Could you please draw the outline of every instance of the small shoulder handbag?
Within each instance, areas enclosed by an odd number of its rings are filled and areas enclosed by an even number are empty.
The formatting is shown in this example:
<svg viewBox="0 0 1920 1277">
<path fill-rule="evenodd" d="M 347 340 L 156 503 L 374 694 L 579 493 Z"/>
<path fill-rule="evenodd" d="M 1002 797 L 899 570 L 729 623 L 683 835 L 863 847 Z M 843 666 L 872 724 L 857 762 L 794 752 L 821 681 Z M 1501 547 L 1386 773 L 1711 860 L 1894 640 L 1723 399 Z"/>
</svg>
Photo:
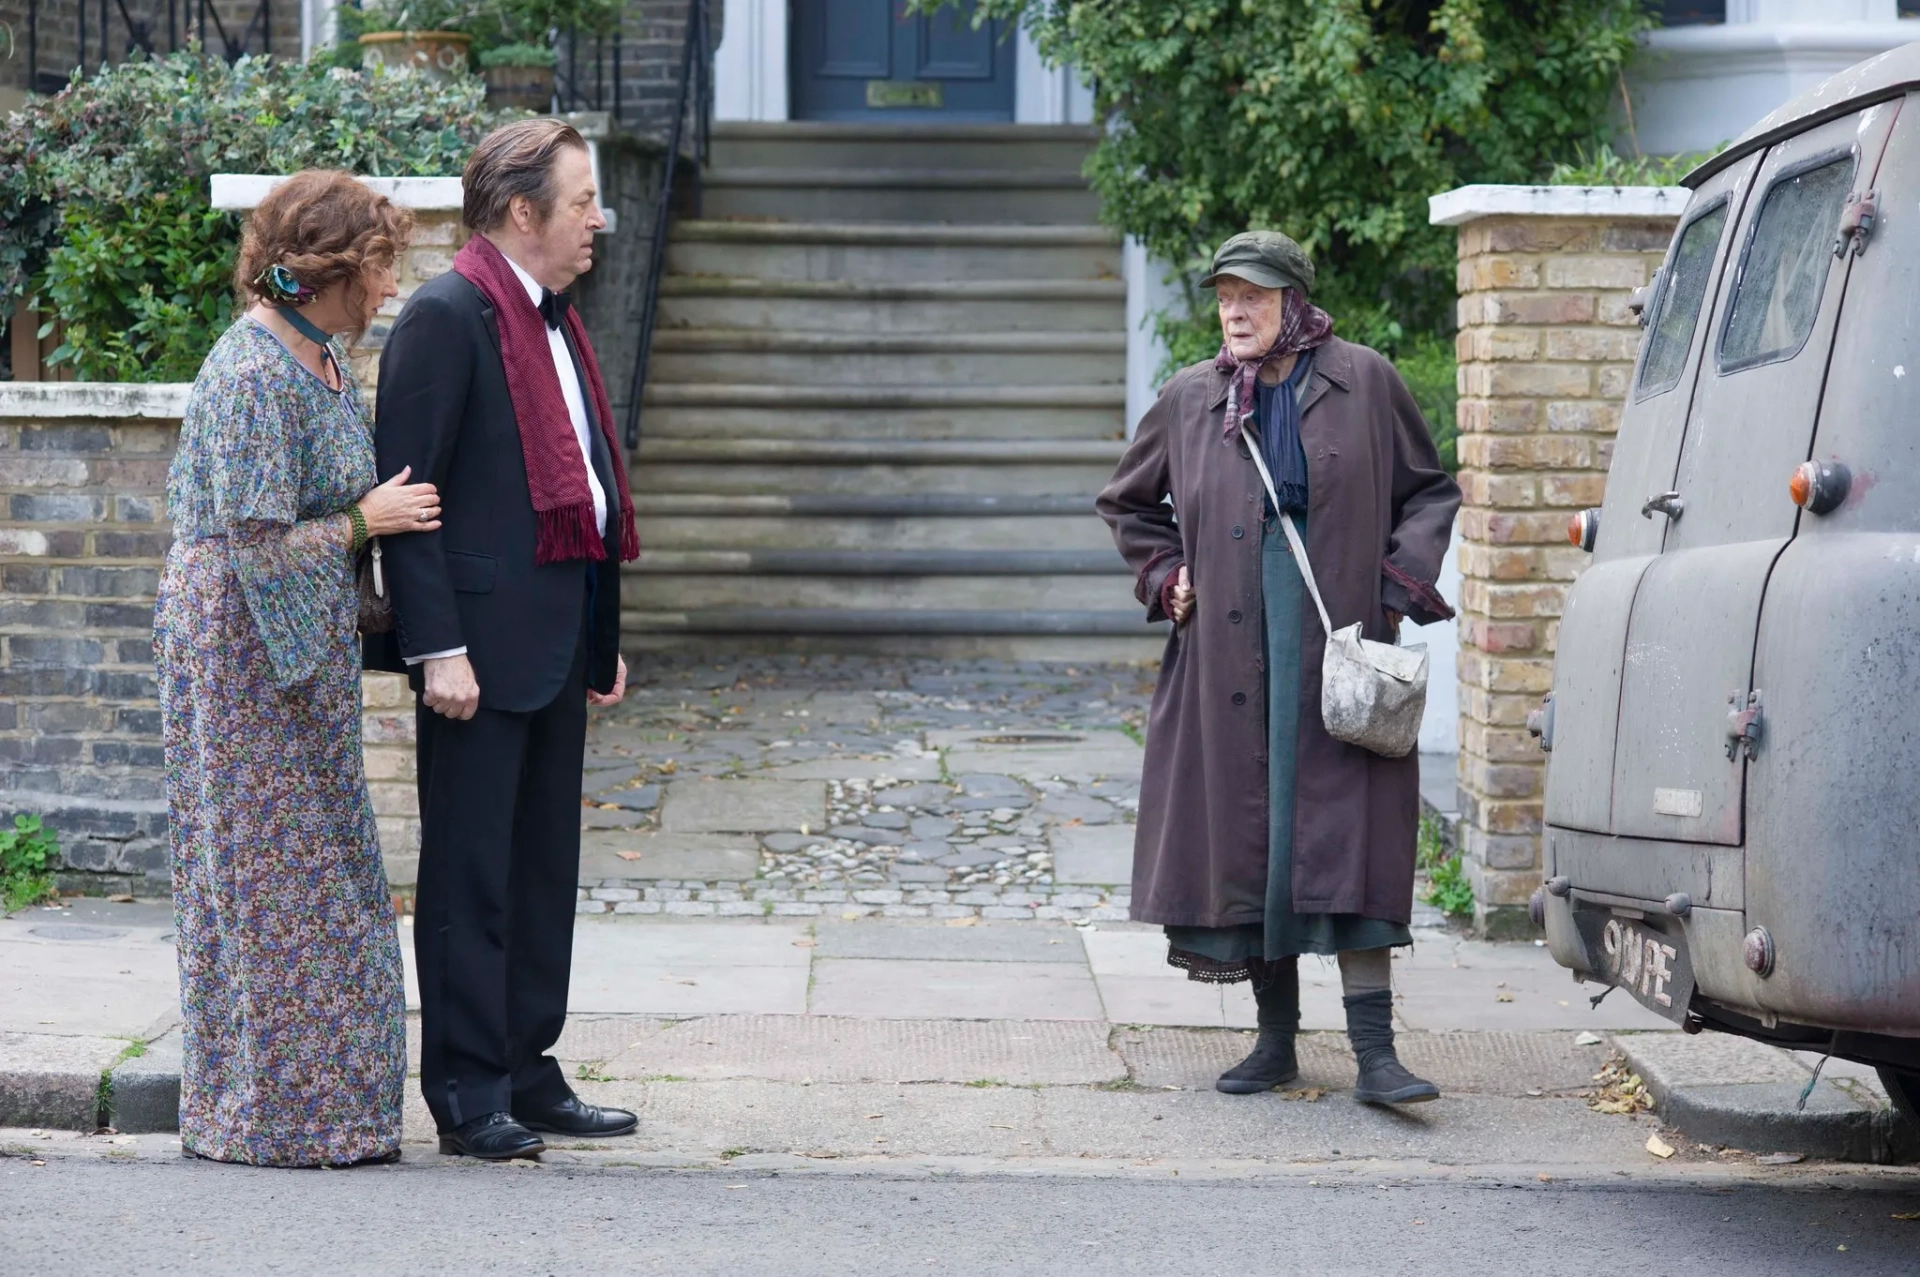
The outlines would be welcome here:
<svg viewBox="0 0 1920 1277">
<path fill-rule="evenodd" d="M 382 565 L 382 552 L 379 538 L 371 538 L 355 561 L 355 577 L 358 601 L 358 631 L 363 634 L 379 634 L 389 632 L 394 627 L 394 611 L 392 598 L 386 588 Z"/>
<path fill-rule="evenodd" d="M 1428 659 L 1425 644 L 1403 646 L 1363 639 L 1359 621 L 1334 631 L 1301 537 L 1291 516 L 1283 512 L 1258 443 L 1243 424 L 1240 431 L 1266 488 L 1327 637 L 1323 660 L 1321 709 L 1328 735 L 1392 759 L 1407 756 L 1417 743 L 1426 698 Z"/>
</svg>

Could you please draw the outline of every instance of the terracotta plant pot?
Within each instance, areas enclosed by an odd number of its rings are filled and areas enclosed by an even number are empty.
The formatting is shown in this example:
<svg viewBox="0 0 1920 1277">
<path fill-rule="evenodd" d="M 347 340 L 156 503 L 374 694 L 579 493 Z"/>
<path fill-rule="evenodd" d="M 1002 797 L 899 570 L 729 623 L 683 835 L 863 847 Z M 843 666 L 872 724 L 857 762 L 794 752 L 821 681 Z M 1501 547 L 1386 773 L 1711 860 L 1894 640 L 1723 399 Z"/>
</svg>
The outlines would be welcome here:
<svg viewBox="0 0 1920 1277">
<path fill-rule="evenodd" d="M 415 70 L 444 80 L 468 72 L 472 37 L 467 33 L 438 31 L 432 32 L 388 31 L 362 35 L 357 39 L 363 51 L 363 65 L 383 65 L 388 71 Z"/>
<path fill-rule="evenodd" d="M 555 74 L 553 66 L 503 66 L 488 66 L 481 70 L 487 86 L 487 103 L 494 108 L 515 108 L 543 114 L 550 109 L 554 90 Z"/>
</svg>

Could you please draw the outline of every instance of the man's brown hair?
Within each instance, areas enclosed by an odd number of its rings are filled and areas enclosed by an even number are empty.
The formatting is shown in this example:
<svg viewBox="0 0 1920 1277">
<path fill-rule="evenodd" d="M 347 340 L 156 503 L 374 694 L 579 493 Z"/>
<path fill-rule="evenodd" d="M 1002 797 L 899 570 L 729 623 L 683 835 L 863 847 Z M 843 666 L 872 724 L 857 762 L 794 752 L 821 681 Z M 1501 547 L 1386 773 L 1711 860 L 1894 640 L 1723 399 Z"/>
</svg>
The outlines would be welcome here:
<svg viewBox="0 0 1920 1277">
<path fill-rule="evenodd" d="M 285 266 L 299 283 L 318 292 L 345 280 L 351 297 L 358 303 L 365 264 L 376 261 L 393 262 L 406 250 L 413 226 L 413 214 L 344 171 L 312 169 L 299 172 L 274 187 L 250 214 L 244 228 L 235 271 L 236 288 L 243 298 L 277 302 L 275 294 L 258 281 L 262 273 L 271 266 Z"/>
<path fill-rule="evenodd" d="M 477 145 L 463 172 L 463 220 L 475 232 L 486 233 L 508 221 L 511 200 L 518 195 L 528 198 L 541 222 L 552 216 L 557 198 L 552 172 L 559 152 L 568 146 L 587 151 L 586 141 L 574 127 L 561 120 L 548 117 L 519 121 L 491 132 Z"/>
</svg>

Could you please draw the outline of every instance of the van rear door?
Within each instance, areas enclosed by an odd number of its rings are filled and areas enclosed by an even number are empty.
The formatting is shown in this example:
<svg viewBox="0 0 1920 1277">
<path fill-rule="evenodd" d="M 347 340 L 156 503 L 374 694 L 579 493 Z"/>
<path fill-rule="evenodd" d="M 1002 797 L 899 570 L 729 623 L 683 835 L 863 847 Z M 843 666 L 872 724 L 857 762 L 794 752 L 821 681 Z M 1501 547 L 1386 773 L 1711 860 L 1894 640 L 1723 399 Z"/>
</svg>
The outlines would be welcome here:
<svg viewBox="0 0 1920 1277">
<path fill-rule="evenodd" d="M 1695 192 L 1671 246 L 1647 314 L 1647 329 L 1612 460 L 1593 560 L 1570 591 L 1558 633 L 1553 689 L 1554 725 L 1544 819 L 1551 825 L 1600 833 L 1610 832 L 1613 764 L 1623 655 L 1633 598 L 1643 573 L 1661 550 L 1665 527 L 1638 517 L 1646 492 L 1665 490 L 1673 477 L 1709 326 L 1706 320 L 1752 178 L 1762 159 L 1757 154 L 1712 177 Z"/>
<path fill-rule="evenodd" d="M 1745 756 L 1729 739 L 1730 715 L 1748 710 L 1756 624 L 1768 573 L 1795 530 L 1796 508 L 1780 494 L 1793 469 L 1808 456 L 1838 314 L 1853 256 L 1834 254 L 1834 241 L 1849 193 L 1870 186 L 1899 104 L 1887 102 L 1818 126 L 1770 149 L 1761 165 L 1736 234 L 1733 268 L 1723 274 L 1675 476 L 1666 491 L 1623 492 L 1623 504 L 1648 503 L 1648 519 L 1665 530 L 1661 551 L 1643 574 L 1634 598 L 1624 651 L 1619 722 L 1613 768 L 1612 831 L 1619 836 L 1726 845 L 1742 842 Z M 1705 884 L 1674 882 L 1672 889 L 1702 892 Z"/>
</svg>

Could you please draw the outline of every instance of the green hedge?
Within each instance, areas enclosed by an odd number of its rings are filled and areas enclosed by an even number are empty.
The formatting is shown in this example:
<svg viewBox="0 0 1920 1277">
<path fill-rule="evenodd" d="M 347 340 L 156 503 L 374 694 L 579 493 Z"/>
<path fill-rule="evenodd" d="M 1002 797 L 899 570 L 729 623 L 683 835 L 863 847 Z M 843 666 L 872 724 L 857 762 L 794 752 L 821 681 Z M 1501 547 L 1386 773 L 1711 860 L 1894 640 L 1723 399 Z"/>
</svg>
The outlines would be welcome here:
<svg viewBox="0 0 1920 1277">
<path fill-rule="evenodd" d="M 158 59 L 137 59 L 75 82 L 54 97 L 34 99 L 0 129 L 0 323 L 24 294 L 59 321 L 65 341 L 53 357 L 83 380 L 188 381 L 235 311 L 231 275 L 239 218 L 210 208 L 209 178 L 214 172 L 289 173 L 310 167 L 333 167 L 378 177 L 459 173 L 472 147 L 497 118 L 484 109 L 484 85 L 471 78 L 444 84 L 422 76 L 374 74 L 250 57 L 233 64 L 187 52 Z"/>
<path fill-rule="evenodd" d="M 1556 161 L 1602 143 L 1637 35 L 1651 23 L 1643 0 L 979 0 L 979 15 L 1023 21 L 1048 60 L 1069 63 L 1093 84 L 1102 137 L 1086 169 L 1109 223 L 1141 240 L 1154 257 L 1173 264 L 1189 284 L 1201 276 L 1208 252 L 1229 235 L 1248 228 L 1279 228 L 1302 242 L 1320 269 L 1315 298 L 1334 315 L 1337 332 L 1392 355 L 1429 410 L 1448 414 L 1434 426 L 1451 430 L 1454 243 L 1452 231 L 1428 225 L 1427 197 L 1466 183 L 1540 181 Z M 1210 300 L 1189 292 L 1187 306 L 1160 319 L 1175 360 L 1188 362 L 1219 349 Z"/>
</svg>

